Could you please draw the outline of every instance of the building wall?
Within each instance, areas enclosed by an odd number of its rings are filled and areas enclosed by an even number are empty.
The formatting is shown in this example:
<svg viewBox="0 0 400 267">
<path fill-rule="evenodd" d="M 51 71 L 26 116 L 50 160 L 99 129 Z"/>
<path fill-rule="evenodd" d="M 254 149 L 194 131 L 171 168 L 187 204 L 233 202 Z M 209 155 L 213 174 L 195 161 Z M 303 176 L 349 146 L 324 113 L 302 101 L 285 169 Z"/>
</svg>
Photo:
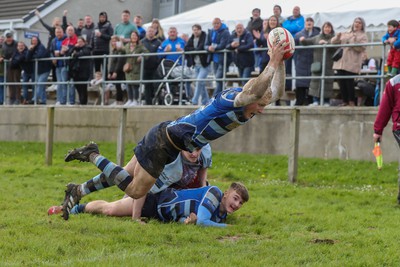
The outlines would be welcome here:
<svg viewBox="0 0 400 267">
<path fill-rule="evenodd" d="M 335 158 L 339 159 L 374 160 L 372 153 L 373 145 L 373 124 L 378 108 L 344 108 L 331 107 L 327 108 L 300 108 L 299 157 L 312 157 L 328 159 Z M 292 108 L 271 108 L 266 109 L 264 113 L 255 117 L 247 124 L 212 142 L 212 146 L 215 151 L 219 151 L 239 153 L 287 154 L 289 150 L 289 132 Z M 85 107 L 55 107 L 55 142 L 87 142 L 91 140 L 98 142 L 106 141 L 117 142 L 118 127 L 121 108 L 89 106 Z M 44 142 L 46 137 L 47 107 L 19 106 L 1 106 L 0 111 L 0 141 L 37 141 Z M 145 106 L 127 109 L 126 142 L 138 142 L 152 126 L 162 121 L 175 119 L 191 112 L 194 108 L 186 107 Z M 385 162 L 398 161 L 398 146 L 394 141 L 389 124 L 384 133 L 382 148 Z"/>
</svg>

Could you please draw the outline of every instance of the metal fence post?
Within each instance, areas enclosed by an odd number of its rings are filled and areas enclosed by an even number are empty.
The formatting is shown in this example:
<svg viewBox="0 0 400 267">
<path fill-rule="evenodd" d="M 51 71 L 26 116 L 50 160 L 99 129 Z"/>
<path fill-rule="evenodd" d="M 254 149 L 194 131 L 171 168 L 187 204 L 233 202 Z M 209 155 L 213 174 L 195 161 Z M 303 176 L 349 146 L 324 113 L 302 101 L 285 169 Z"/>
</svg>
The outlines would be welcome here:
<svg viewBox="0 0 400 267">
<path fill-rule="evenodd" d="M 48 165 L 48 166 L 52 165 L 53 146 L 54 138 L 54 120 L 55 110 L 54 106 L 47 108 L 47 114 L 46 133 L 46 156 L 45 154 L 46 161 L 46 165 Z"/>
<path fill-rule="evenodd" d="M 291 119 L 290 126 L 289 139 L 290 137 L 289 144 L 288 167 L 288 178 L 289 182 L 294 183 L 297 181 L 298 158 L 299 136 L 299 120 L 300 110 L 296 108 L 294 108 L 291 113 Z"/>
<path fill-rule="evenodd" d="M 117 142 L 117 164 L 120 166 L 124 166 L 124 159 L 125 139 L 125 132 L 126 126 L 127 112 L 127 108 L 121 108 L 120 110 L 119 123 L 118 135 Z"/>
</svg>

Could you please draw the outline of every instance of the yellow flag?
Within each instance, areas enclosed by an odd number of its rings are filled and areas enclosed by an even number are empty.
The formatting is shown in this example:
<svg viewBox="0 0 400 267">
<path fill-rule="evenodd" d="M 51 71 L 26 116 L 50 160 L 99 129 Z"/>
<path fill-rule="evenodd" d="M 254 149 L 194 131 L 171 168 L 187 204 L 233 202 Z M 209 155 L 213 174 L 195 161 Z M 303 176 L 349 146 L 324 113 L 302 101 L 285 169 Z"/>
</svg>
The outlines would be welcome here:
<svg viewBox="0 0 400 267">
<path fill-rule="evenodd" d="M 380 145 L 380 142 L 376 142 L 373 150 L 373 153 L 376 159 L 377 166 L 378 170 L 381 170 L 383 165 L 383 161 L 382 152 Z"/>
</svg>

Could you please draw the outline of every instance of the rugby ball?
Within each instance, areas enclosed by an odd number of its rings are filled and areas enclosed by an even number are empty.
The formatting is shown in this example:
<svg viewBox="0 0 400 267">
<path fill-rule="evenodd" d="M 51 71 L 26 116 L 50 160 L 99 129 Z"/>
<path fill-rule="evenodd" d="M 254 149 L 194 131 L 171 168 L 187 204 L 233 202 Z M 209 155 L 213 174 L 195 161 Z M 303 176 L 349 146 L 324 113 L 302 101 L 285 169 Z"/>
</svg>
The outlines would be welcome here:
<svg viewBox="0 0 400 267">
<path fill-rule="evenodd" d="M 269 33 L 267 42 L 268 44 L 268 49 L 271 49 L 274 42 L 278 44 L 281 40 L 285 40 L 288 45 L 286 45 L 284 49 L 288 51 L 284 54 L 283 59 L 288 59 L 293 56 L 295 49 L 295 42 L 293 37 L 289 31 L 281 27 L 276 27 L 278 28 L 275 28 Z"/>
</svg>

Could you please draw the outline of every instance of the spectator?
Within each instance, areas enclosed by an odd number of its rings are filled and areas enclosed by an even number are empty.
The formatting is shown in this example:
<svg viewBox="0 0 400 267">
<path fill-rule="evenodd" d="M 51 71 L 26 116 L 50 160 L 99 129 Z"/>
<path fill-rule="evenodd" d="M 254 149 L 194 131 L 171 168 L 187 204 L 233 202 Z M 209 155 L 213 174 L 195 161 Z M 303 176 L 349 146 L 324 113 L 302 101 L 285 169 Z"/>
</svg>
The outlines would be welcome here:
<svg viewBox="0 0 400 267">
<path fill-rule="evenodd" d="M 262 11 L 258 8 L 254 8 L 252 11 L 252 16 L 249 21 L 246 28 L 247 31 L 252 34 L 254 30 L 255 31 L 261 32 L 263 28 L 263 21 L 261 17 L 260 18 L 261 12 Z M 254 35 L 253 36 L 254 38 Z"/>
<path fill-rule="evenodd" d="M 80 105 L 87 105 L 88 101 L 88 93 L 87 89 L 88 85 L 88 82 L 90 78 L 91 70 L 91 59 L 83 59 L 80 57 L 91 56 L 91 51 L 90 47 L 86 44 L 86 40 L 83 36 L 77 37 L 77 42 L 74 46 L 70 48 L 67 55 L 72 57 L 69 64 L 69 74 L 72 79 L 76 82 L 85 82 L 83 83 L 76 83 L 75 86 L 77 90 L 79 98 Z"/>
<path fill-rule="evenodd" d="M 176 27 L 170 27 L 168 33 L 168 39 L 162 42 L 161 46 L 157 49 L 159 53 L 166 52 L 182 52 L 185 46 L 185 42 L 182 38 L 178 37 L 178 33 Z M 179 54 L 164 54 L 159 56 L 161 57 L 159 58 L 165 58 L 169 60 L 175 61 L 179 60 L 179 63 L 181 66 L 182 62 L 182 56 Z"/>
<path fill-rule="evenodd" d="M 142 16 L 138 14 L 138 15 L 135 16 L 133 21 L 136 26 L 139 33 L 140 40 L 142 40 L 146 35 L 146 31 L 143 27 L 143 20 Z"/>
<path fill-rule="evenodd" d="M 282 23 L 282 27 L 286 28 L 292 35 L 293 37 L 304 28 L 304 18 L 300 13 L 300 8 L 296 5 L 293 9 L 292 13 L 293 15 L 289 17 Z M 286 76 L 288 77 L 292 76 L 292 65 L 293 59 L 295 55 L 290 59 L 285 61 L 286 72 Z M 286 82 L 286 91 L 292 91 L 293 83 L 291 79 L 287 79 Z"/>
<path fill-rule="evenodd" d="M 108 80 L 121 81 L 125 80 L 125 75 L 123 71 L 123 66 L 126 61 L 126 57 L 111 57 L 108 72 L 108 77 L 107 75 Z M 112 35 L 110 42 L 110 55 L 120 55 L 125 54 L 124 48 L 120 39 L 118 35 Z M 113 105 L 123 105 L 123 97 L 124 97 L 122 89 L 120 82 L 115 83 L 116 91 L 116 101 Z"/>
<path fill-rule="evenodd" d="M 44 46 L 41 42 L 39 38 L 35 37 L 32 37 L 30 46 L 27 53 L 27 58 L 29 61 L 32 60 L 41 59 L 50 57 L 50 53 Z M 41 83 L 47 82 L 48 77 L 50 73 L 52 66 L 51 61 L 47 60 L 48 61 L 38 61 L 37 66 L 37 71 L 36 68 L 36 64 L 34 65 L 35 81 Z M 46 104 L 47 100 L 46 89 L 46 84 L 37 84 L 35 87 L 35 94 L 34 99 L 35 97 L 37 103 L 42 104 Z"/>
<path fill-rule="evenodd" d="M 225 53 L 217 52 L 225 49 L 228 44 L 230 37 L 229 30 L 227 26 L 223 24 L 220 18 L 214 18 L 213 23 L 212 21 L 213 28 L 209 30 L 206 43 L 205 48 L 209 53 L 208 57 L 207 62 L 212 62 L 213 64 L 214 75 L 216 79 L 220 79 L 223 77 L 223 73 L 230 64 L 230 58 L 227 58 L 226 67 L 224 64 Z M 215 96 L 222 91 L 223 83 L 222 81 L 216 81 L 216 87 L 214 91 L 213 96 Z"/>
<path fill-rule="evenodd" d="M 333 26 L 330 22 L 325 22 L 322 26 L 322 32 L 318 35 L 311 38 L 307 38 L 303 35 L 299 40 L 301 45 L 319 45 L 330 44 L 331 40 L 334 35 L 334 31 Z M 312 79 L 310 83 L 309 95 L 313 98 L 312 106 L 317 106 L 320 104 L 320 100 L 322 93 L 322 79 Z M 323 53 L 323 49 L 315 48 L 313 52 L 313 64 L 321 66 L 319 67 L 311 68 L 312 73 L 310 74 L 313 76 L 321 76 L 322 72 Z M 325 76 L 333 76 L 334 74 L 332 67 L 333 61 L 331 58 L 333 54 L 336 49 L 331 47 L 332 48 L 326 48 L 325 66 L 324 73 Z M 333 79 L 324 79 L 324 106 L 329 106 L 331 98 L 333 94 Z"/>
<path fill-rule="evenodd" d="M 124 106 L 134 106 L 138 105 L 139 95 L 139 91 L 141 75 L 141 67 L 143 56 L 128 56 L 127 61 L 126 59 L 126 64 L 130 64 L 131 69 L 125 72 L 127 82 L 127 86 L 128 100 Z M 125 53 L 128 55 L 138 55 L 144 53 L 148 53 L 147 49 L 144 47 L 140 41 L 138 32 L 135 31 L 131 33 L 131 42 L 125 45 Z"/>
<path fill-rule="evenodd" d="M 25 44 L 24 42 L 20 41 L 17 44 L 17 48 L 16 52 L 13 57 L 12 60 L 11 64 L 15 65 L 15 66 L 19 65 L 21 67 L 22 71 L 22 82 L 27 83 L 30 81 L 33 82 L 35 81 L 34 72 L 34 63 L 28 60 L 28 49 Z M 34 85 L 30 85 L 24 84 L 22 86 L 22 90 L 23 104 L 32 104 L 35 93 L 35 89 Z M 29 93 L 28 90 L 30 86 L 32 89 L 32 97 L 29 97 Z"/>
<path fill-rule="evenodd" d="M 143 80 L 147 81 L 152 80 L 155 78 L 154 74 L 159 64 L 159 56 L 149 56 L 145 58 L 144 65 Z M 146 32 L 146 38 L 142 39 L 142 43 L 149 52 L 149 53 L 153 53 L 157 52 L 158 47 L 161 45 L 161 41 L 155 37 L 155 28 L 149 27 Z M 145 83 L 145 88 L 144 92 L 146 105 L 152 105 L 152 100 L 154 96 L 155 91 L 154 84 L 150 82 Z"/>
<path fill-rule="evenodd" d="M 81 36 L 83 28 L 84 28 L 85 23 L 83 18 L 79 18 L 77 22 L 77 27 L 75 27 L 75 32 L 77 36 Z"/>
<path fill-rule="evenodd" d="M 62 23 L 61 19 L 58 17 L 54 17 L 52 21 L 52 25 L 51 26 L 45 23 L 41 18 L 39 10 L 36 9 L 35 11 L 35 15 L 39 18 L 39 20 L 43 26 L 43 27 L 47 29 L 49 34 L 47 46 L 48 49 L 50 49 L 51 43 L 52 41 L 55 37 L 55 29 L 58 27 L 62 27 L 63 31 L 65 31 L 68 25 L 67 24 L 65 19 L 65 23 Z M 63 17 L 66 17 L 67 11 L 68 10 L 64 10 L 63 15 Z"/>
<path fill-rule="evenodd" d="M 85 42 L 87 46 L 93 47 L 92 41 L 94 40 L 94 36 L 95 24 L 94 25 L 92 16 L 88 15 L 87 14 L 84 18 L 84 22 L 85 24 L 82 30 L 81 31 L 81 36 L 85 38 Z"/>
<path fill-rule="evenodd" d="M 13 38 L 13 32 L 9 31 L 5 33 L 6 38 L 2 46 L 3 50 L 4 59 L 10 60 L 12 61 L 13 56 L 17 53 L 17 42 Z M 21 78 L 21 68 L 19 64 L 7 64 L 7 73 L 6 82 L 20 82 Z M 18 105 L 20 103 L 21 91 L 21 85 L 8 85 L 9 90 L 10 104 L 14 104 Z"/>
<path fill-rule="evenodd" d="M 283 18 L 281 14 L 282 13 L 282 9 L 280 5 L 274 5 L 273 10 L 273 15 L 277 17 L 280 25 L 282 25 L 285 20 L 284 16 Z"/>
<path fill-rule="evenodd" d="M 108 17 L 107 13 L 103 11 L 99 15 L 99 21 L 95 28 L 95 33 L 93 34 L 92 47 L 93 51 L 93 55 L 108 55 L 110 52 L 110 40 L 113 33 L 113 29 L 112 24 L 108 21 Z M 105 61 L 105 65 L 103 65 L 105 59 L 101 58 L 94 58 L 94 66 L 95 72 L 102 71 L 101 67 L 102 65 L 104 70 L 107 70 L 107 58 Z"/>
<path fill-rule="evenodd" d="M 294 57 L 296 76 L 311 76 L 311 65 L 313 61 L 313 49 L 298 49 L 295 54 Z M 308 105 L 308 91 L 310 84 L 310 79 L 295 79 L 296 89 L 295 88 L 296 95 L 296 106 Z M 314 21 L 310 16 L 306 20 L 305 28 L 296 34 L 294 38 L 296 45 L 301 44 L 299 39 L 304 37 L 306 39 L 316 36 L 320 33 L 320 28 L 314 27 Z"/>
<path fill-rule="evenodd" d="M 158 19 L 153 19 L 150 27 L 154 28 L 155 30 L 155 37 L 161 41 L 162 43 L 165 39 L 164 31 Z"/>
<path fill-rule="evenodd" d="M 343 56 L 337 61 L 333 63 L 333 69 L 337 71 L 337 75 L 342 76 L 349 76 L 358 75 L 361 69 L 362 55 L 365 50 L 365 46 L 353 46 L 351 47 L 343 47 Z M 353 22 L 353 24 L 349 32 L 339 33 L 331 39 L 332 44 L 361 44 L 367 42 L 367 36 L 365 32 L 365 23 L 364 19 L 360 17 L 356 17 Z M 339 79 L 339 85 L 342 96 L 343 102 L 342 106 L 355 106 L 356 99 L 355 97 L 354 82 L 354 78 L 348 78 L 346 79 Z"/>
<path fill-rule="evenodd" d="M 187 62 L 187 67 L 194 67 L 196 78 L 196 82 L 195 89 L 193 97 L 191 101 L 193 105 L 199 105 L 199 99 L 201 96 L 201 102 L 204 106 L 209 100 L 209 96 L 205 85 L 205 81 L 201 81 L 201 79 L 206 79 L 209 72 L 209 64 L 207 61 L 207 54 L 189 54 L 186 56 Z M 204 47 L 207 36 L 208 35 L 204 32 L 199 24 L 192 25 L 192 30 L 193 34 L 189 39 L 185 47 L 185 51 L 205 51 Z"/>
<path fill-rule="evenodd" d="M 130 40 L 131 33 L 134 31 L 138 32 L 137 28 L 134 24 L 130 22 L 130 11 L 128 10 L 124 10 L 121 15 L 121 23 L 117 24 L 114 30 L 114 35 L 116 35 L 120 37 L 120 41 L 124 44 L 128 43 Z"/>
<path fill-rule="evenodd" d="M 234 50 L 233 55 L 233 60 L 235 64 L 238 68 L 240 78 L 242 78 L 241 82 L 242 86 L 248 81 L 251 76 L 251 73 L 254 69 L 255 59 L 252 51 L 249 51 L 249 49 L 253 48 L 254 44 L 252 35 L 249 31 L 244 28 L 243 24 L 240 23 L 236 25 L 235 30 L 232 34 L 230 38 L 230 42 L 227 46 L 227 49 Z"/>
<path fill-rule="evenodd" d="M 266 48 L 268 49 L 268 43 L 267 45 L 268 36 L 271 30 L 277 27 L 280 27 L 281 25 L 278 21 L 280 20 L 274 14 L 267 19 L 264 20 L 263 26 L 263 30 L 260 34 L 260 32 L 252 32 L 255 37 L 255 43 L 257 48 Z M 260 70 L 262 70 L 266 67 L 268 63 L 270 58 L 268 54 L 268 50 L 258 52 L 259 53 L 261 58 L 259 68 L 260 66 Z"/>
<path fill-rule="evenodd" d="M 62 42 L 62 47 L 60 53 L 63 57 L 67 55 L 69 50 L 74 47 L 77 43 L 77 37 L 75 33 L 74 28 L 73 26 L 68 26 L 66 32 L 66 37 Z M 65 93 L 63 102 L 66 103 L 70 105 L 74 105 L 75 103 L 75 87 L 73 84 L 67 87 L 67 92 Z M 67 72 L 67 79 L 68 81 L 71 77 L 69 75 L 70 72 Z M 67 94 L 68 92 L 68 96 L 67 98 Z"/>
<path fill-rule="evenodd" d="M 305 25 L 304 18 L 301 14 L 300 12 L 300 8 L 299 6 L 295 6 L 293 9 L 293 13 L 291 17 L 290 15 L 282 24 L 283 27 L 285 28 L 294 36 L 303 29 Z"/>
<path fill-rule="evenodd" d="M 185 33 L 182 33 L 180 37 L 184 40 L 185 44 L 187 43 L 189 39 L 189 35 Z"/>
<path fill-rule="evenodd" d="M 55 67 L 55 71 L 58 84 L 57 87 L 57 96 L 56 105 L 65 105 L 66 103 L 67 90 L 67 86 L 66 82 L 68 81 L 68 69 L 66 65 L 66 60 L 53 60 L 53 64 Z M 65 50 L 61 55 L 62 45 L 63 41 L 67 38 L 62 28 L 58 26 L 55 31 L 55 37 L 52 42 L 50 48 L 51 57 L 64 57 Z"/>
<path fill-rule="evenodd" d="M 390 77 L 397 75 L 398 70 L 400 66 L 400 33 L 399 22 L 395 20 L 390 20 L 387 24 L 388 29 L 386 34 L 382 37 L 382 41 L 384 44 L 388 44 L 390 47 L 387 60 L 388 71 L 387 75 Z"/>
<path fill-rule="evenodd" d="M 111 86 L 106 87 L 105 91 L 103 86 L 104 82 L 104 81 L 102 73 L 99 71 L 100 72 L 95 72 L 94 77 L 90 82 L 91 87 L 95 90 L 98 91 L 99 95 L 103 95 L 104 97 L 104 105 L 108 105 L 111 92 L 110 88 Z M 98 100 L 97 98 L 95 104 L 98 104 Z M 110 84 L 108 85 L 113 85 L 111 84 Z"/>
</svg>

